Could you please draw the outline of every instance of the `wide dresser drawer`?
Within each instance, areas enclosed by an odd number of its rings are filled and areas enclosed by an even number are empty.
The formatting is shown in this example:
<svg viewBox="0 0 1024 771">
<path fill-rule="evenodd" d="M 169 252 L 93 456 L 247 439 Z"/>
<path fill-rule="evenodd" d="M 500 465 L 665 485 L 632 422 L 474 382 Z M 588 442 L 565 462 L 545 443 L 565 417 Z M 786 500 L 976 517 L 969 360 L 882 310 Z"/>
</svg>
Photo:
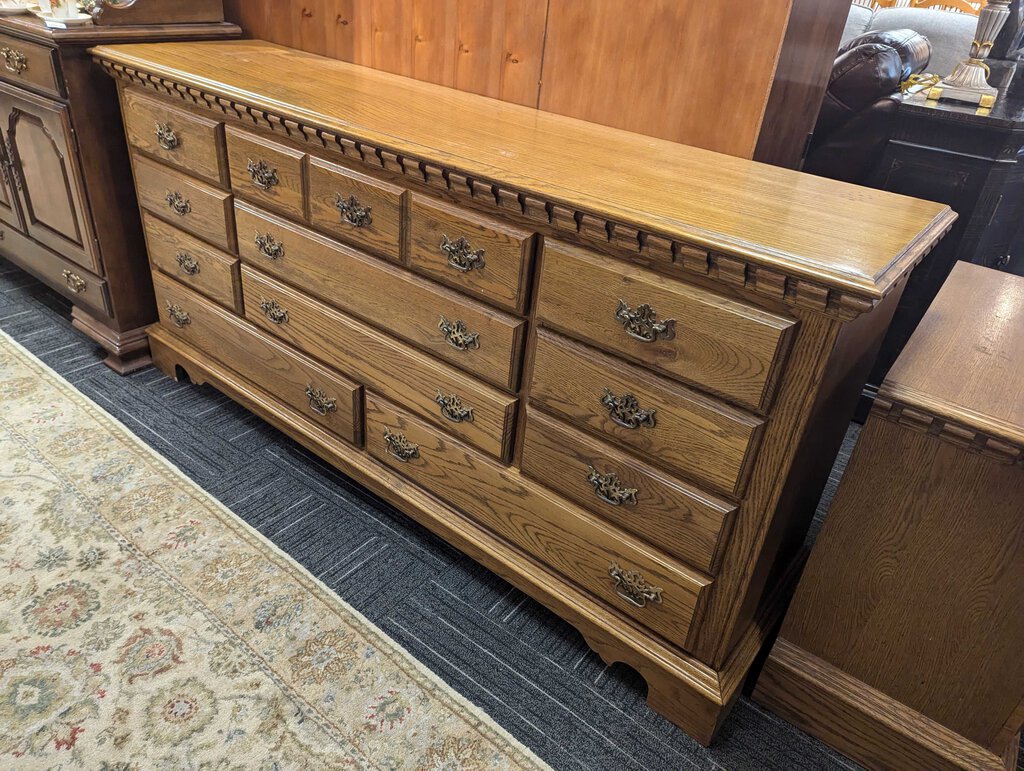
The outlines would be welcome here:
<svg viewBox="0 0 1024 771">
<path fill-rule="evenodd" d="M 712 581 L 675 563 L 624 532 L 564 502 L 525 479 L 371 393 L 366 392 L 366 448 L 374 456 L 441 499 L 464 511 L 467 515 L 574 582 L 605 603 L 614 606 L 679 645 L 684 645 L 702 593 Z"/>
<path fill-rule="evenodd" d="M 158 272 L 153 277 L 162 325 L 229 368 L 350 443 L 359 444 L 362 436 L 361 404 L 362 387 L 270 337 L 252 325 Z"/>
<path fill-rule="evenodd" d="M 18 86 L 25 86 L 44 92 L 49 95 L 60 98 L 64 97 L 64 88 L 55 49 L 0 33 L 0 78 Z"/>
<path fill-rule="evenodd" d="M 553 327 L 737 403 L 759 411 L 766 411 L 796 322 L 654 272 L 575 247 L 551 241 L 546 242 L 538 300 L 538 316 Z"/>
<path fill-rule="evenodd" d="M 241 289 L 238 272 L 239 260 L 160 220 L 146 212 L 142 214 L 143 222 L 151 264 L 156 268 L 231 310 L 241 313 Z"/>
</svg>

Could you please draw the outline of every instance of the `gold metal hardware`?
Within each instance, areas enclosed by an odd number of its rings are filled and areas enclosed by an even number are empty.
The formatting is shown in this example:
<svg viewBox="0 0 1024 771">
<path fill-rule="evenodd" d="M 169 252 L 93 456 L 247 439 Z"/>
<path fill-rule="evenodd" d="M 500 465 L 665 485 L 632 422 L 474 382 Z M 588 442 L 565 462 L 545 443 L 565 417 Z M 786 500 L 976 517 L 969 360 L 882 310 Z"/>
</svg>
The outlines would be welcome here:
<svg viewBox="0 0 1024 771">
<path fill-rule="evenodd" d="M 157 122 L 155 134 L 159 145 L 164 149 L 168 151 L 172 151 L 176 149 L 180 143 L 176 134 L 168 124 Z"/>
<path fill-rule="evenodd" d="M 610 389 L 605 388 L 601 403 L 608 410 L 609 416 L 616 424 L 629 429 L 652 428 L 656 427 L 656 409 L 651 408 L 645 409 L 640 408 L 637 397 L 631 393 L 625 393 L 621 397 L 617 396 Z"/>
<path fill-rule="evenodd" d="M 385 427 L 383 436 L 386 444 L 386 452 L 394 457 L 401 462 L 406 463 L 412 459 L 419 458 L 419 446 L 410 442 L 402 432 L 392 432 L 389 427 Z"/>
<path fill-rule="evenodd" d="M 199 274 L 201 269 L 199 263 L 192 255 L 185 251 L 177 252 L 176 261 L 182 271 L 189 276 L 194 276 Z"/>
<path fill-rule="evenodd" d="M 0 51 L 0 55 L 4 60 L 4 67 L 10 72 L 17 74 L 22 74 L 28 69 L 28 61 L 25 54 L 15 49 L 5 46 Z"/>
<path fill-rule="evenodd" d="M 167 302 L 166 309 L 171 320 L 177 327 L 182 328 L 192 323 L 189 314 L 179 305 Z"/>
<path fill-rule="evenodd" d="M 14 145 L 9 138 L 4 140 L 7 155 L 6 162 L 7 169 L 14 183 L 18 190 L 23 190 L 23 184 L 22 175 L 15 161 L 17 157 Z"/>
<path fill-rule="evenodd" d="M 639 608 L 645 607 L 649 601 L 661 605 L 663 588 L 655 587 L 648 583 L 638 571 L 623 569 L 614 561 L 609 568 L 609 576 L 613 579 L 618 595 L 631 604 Z"/>
<path fill-rule="evenodd" d="M 473 412 L 473 408 L 464 406 L 459 396 L 455 394 L 445 395 L 439 390 L 435 399 L 436 403 L 440 406 L 440 413 L 449 420 L 456 423 L 469 422 L 473 422 L 474 418 Z"/>
<path fill-rule="evenodd" d="M 311 410 L 320 415 L 324 416 L 337 411 L 337 404 L 336 399 L 329 398 L 324 391 L 315 388 L 310 383 L 305 390 L 305 394 L 309 401 L 309 406 Z"/>
<path fill-rule="evenodd" d="M 465 273 L 477 268 L 485 267 L 484 257 L 485 249 L 472 250 L 469 243 L 465 237 L 460 237 L 453 242 L 447 234 L 442 234 L 442 240 L 440 246 L 441 251 L 447 256 L 448 265 L 458 271 Z"/>
<path fill-rule="evenodd" d="M 479 333 L 469 332 L 465 323 L 461 320 L 450 321 L 442 314 L 438 327 L 448 344 L 457 350 L 466 351 L 480 348 Z"/>
<path fill-rule="evenodd" d="M 87 287 L 87 282 L 79 275 L 69 270 L 63 270 L 62 275 L 68 287 L 73 293 L 78 294 L 84 291 Z"/>
<path fill-rule="evenodd" d="M 177 214 L 183 217 L 191 213 L 192 209 L 189 200 L 185 199 L 180 192 L 175 191 L 167 194 L 165 199 L 171 209 Z"/>
<path fill-rule="evenodd" d="M 261 253 L 269 259 L 274 260 L 282 258 L 285 253 L 283 242 L 276 240 L 272 234 L 268 233 L 261 234 L 257 232 L 255 236 L 254 241 Z"/>
<path fill-rule="evenodd" d="M 675 336 L 675 320 L 657 321 L 657 314 L 650 304 L 641 304 L 635 311 L 631 309 L 625 300 L 619 299 L 615 315 L 616 320 L 621 322 L 627 334 L 634 339 L 644 342 L 653 342 L 659 339 L 672 340 Z"/>
<path fill-rule="evenodd" d="M 637 489 L 622 486 L 616 474 L 612 473 L 601 474 L 594 466 L 588 466 L 587 481 L 594 487 L 595 493 L 601 500 L 613 506 L 619 506 L 626 505 L 633 506 L 637 505 Z"/>
<path fill-rule="evenodd" d="M 279 178 L 276 169 L 272 168 L 263 160 L 256 162 L 250 159 L 248 159 L 247 170 L 251 177 L 253 184 L 262 190 L 267 191 L 279 184 Z"/>
<path fill-rule="evenodd" d="M 289 315 L 287 311 L 281 307 L 277 301 L 272 299 L 261 299 L 260 308 L 268 320 L 275 324 L 283 324 L 289 322 Z"/>
<path fill-rule="evenodd" d="M 368 206 L 362 206 L 354 195 L 350 195 L 346 200 L 339 192 L 336 196 L 335 206 L 341 214 L 344 221 L 355 227 L 369 227 L 372 223 L 372 207 Z"/>
</svg>

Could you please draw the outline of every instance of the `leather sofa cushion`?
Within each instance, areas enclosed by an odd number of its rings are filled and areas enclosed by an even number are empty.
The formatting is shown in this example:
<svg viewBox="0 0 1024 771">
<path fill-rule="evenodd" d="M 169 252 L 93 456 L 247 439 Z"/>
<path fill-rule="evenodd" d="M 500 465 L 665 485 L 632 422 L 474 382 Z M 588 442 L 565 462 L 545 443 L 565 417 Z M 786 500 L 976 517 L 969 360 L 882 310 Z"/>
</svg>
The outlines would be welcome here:
<svg viewBox="0 0 1024 771">
<path fill-rule="evenodd" d="M 841 54 L 835 61 L 827 91 L 814 133 L 819 137 L 827 136 L 831 131 L 879 99 L 880 95 L 890 94 L 897 90 L 902 81 L 903 63 L 899 52 L 885 43 L 863 43 Z"/>
<path fill-rule="evenodd" d="M 931 55 L 932 48 L 929 40 L 912 29 L 895 29 L 893 30 L 869 32 L 854 38 L 842 45 L 837 53 L 837 59 L 845 53 L 863 44 L 882 44 L 893 48 L 900 55 L 903 65 L 900 77 L 901 82 L 907 79 L 913 74 L 923 71 L 927 68 Z"/>
</svg>

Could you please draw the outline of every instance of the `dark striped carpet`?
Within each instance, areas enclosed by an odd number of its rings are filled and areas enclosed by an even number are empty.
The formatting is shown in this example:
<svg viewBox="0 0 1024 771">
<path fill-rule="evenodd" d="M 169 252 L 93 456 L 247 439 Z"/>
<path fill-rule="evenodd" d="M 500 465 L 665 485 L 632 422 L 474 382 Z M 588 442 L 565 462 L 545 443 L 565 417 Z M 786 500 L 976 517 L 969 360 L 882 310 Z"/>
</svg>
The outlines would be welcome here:
<svg viewBox="0 0 1024 771">
<path fill-rule="evenodd" d="M 625 666 L 605 667 L 574 630 L 511 586 L 468 559 L 211 388 L 175 383 L 151 368 L 122 379 L 104 366 L 98 349 L 69 325 L 67 303 L 21 271 L 0 259 L 0 327 L 127 426 L 245 520 L 264 533 L 424 663 L 557 769 L 815 769 L 854 768 L 853 764 L 747 700 L 739 700 L 712 750 L 705 749 L 645 706 L 645 682 Z M 837 467 L 825 498 L 829 497 L 839 472 Z M 851 432 L 841 463 L 852 445 Z"/>
</svg>

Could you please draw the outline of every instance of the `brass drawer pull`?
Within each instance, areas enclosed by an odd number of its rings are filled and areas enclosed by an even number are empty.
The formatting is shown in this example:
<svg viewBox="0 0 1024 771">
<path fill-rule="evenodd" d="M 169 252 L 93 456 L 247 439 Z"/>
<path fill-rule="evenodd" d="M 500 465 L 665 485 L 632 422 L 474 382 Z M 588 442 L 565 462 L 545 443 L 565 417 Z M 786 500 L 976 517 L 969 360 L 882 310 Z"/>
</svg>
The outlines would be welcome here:
<svg viewBox="0 0 1024 771">
<path fill-rule="evenodd" d="M 633 506 L 637 505 L 637 489 L 622 486 L 616 474 L 612 473 L 601 474 L 594 466 L 588 466 L 587 481 L 594 487 L 595 493 L 601 500 L 613 506 L 619 506 L 626 505 Z"/>
<path fill-rule="evenodd" d="M 638 571 L 624 570 L 614 561 L 609 568 L 609 576 L 613 579 L 616 590 L 620 597 L 638 608 L 646 607 L 648 601 L 661 605 L 663 588 L 655 587 L 648 583 Z"/>
<path fill-rule="evenodd" d="M 182 271 L 189 276 L 194 276 L 199 274 L 201 269 L 199 263 L 192 255 L 185 251 L 177 252 L 176 261 Z"/>
<path fill-rule="evenodd" d="M 159 145 L 165 150 L 172 151 L 178 148 L 180 143 L 176 134 L 168 124 L 157 122 L 155 134 Z"/>
<path fill-rule="evenodd" d="M 17 50 L 10 47 L 3 47 L 0 51 L 0 55 L 4 60 L 4 67 L 10 72 L 17 74 L 22 74 L 28 69 L 28 61 L 25 54 Z"/>
<path fill-rule="evenodd" d="M 257 232 L 254 240 L 259 250 L 263 255 L 272 260 L 276 260 L 284 257 L 285 249 L 283 243 L 277 240 L 269 233 L 261 234 Z"/>
<path fill-rule="evenodd" d="M 419 458 L 419 446 L 410 442 L 402 432 L 392 432 L 389 427 L 385 427 L 384 434 L 384 438 L 386 445 L 386 452 L 394 457 L 401 462 L 406 463 L 413 459 Z"/>
<path fill-rule="evenodd" d="M 87 287 L 87 282 L 79 275 L 69 270 L 63 270 L 62 275 L 68 287 L 73 293 L 78 294 L 84 291 Z"/>
<path fill-rule="evenodd" d="M 350 195 L 346 200 L 339 192 L 336 196 L 335 206 L 342 216 L 342 219 L 349 224 L 359 228 L 364 227 L 369 227 L 372 223 L 372 207 L 368 206 L 362 206 L 354 195 Z"/>
<path fill-rule="evenodd" d="M 621 426 L 629 429 L 652 428 L 656 427 L 656 414 L 657 410 L 653 408 L 645 409 L 640 408 L 637 397 L 631 393 L 625 393 L 621 397 L 617 396 L 609 389 L 605 388 L 601 403 L 606 408 L 612 421 Z"/>
<path fill-rule="evenodd" d="M 464 322 L 460 320 L 450 321 L 442 314 L 438 327 L 448 344 L 457 350 L 466 351 L 480 348 L 479 333 L 469 332 Z"/>
<path fill-rule="evenodd" d="M 634 312 L 625 301 L 620 298 L 615 314 L 615 319 L 621 322 L 627 334 L 634 339 L 644 342 L 653 342 L 659 339 L 672 340 L 675 336 L 675 320 L 671 319 L 661 322 L 657 322 L 657 314 L 650 304 L 641 304 Z"/>
<path fill-rule="evenodd" d="M 329 398 L 324 391 L 315 388 L 310 383 L 305 390 L 305 394 L 309 401 L 309 406 L 312 411 L 322 416 L 326 416 L 330 413 L 337 411 L 337 404 L 336 399 Z"/>
<path fill-rule="evenodd" d="M 484 257 L 485 249 L 472 250 L 466 238 L 460 237 L 453 242 L 447 234 L 442 234 L 442 240 L 440 246 L 441 251 L 447 256 L 449 266 L 458 271 L 465 273 L 477 268 L 485 267 Z"/>
<path fill-rule="evenodd" d="M 283 324 L 289 322 L 289 315 L 287 310 L 283 309 L 276 300 L 270 299 L 261 299 L 260 308 L 268 320 L 277 325 Z"/>
<path fill-rule="evenodd" d="M 179 305 L 168 302 L 166 308 L 170 319 L 177 327 L 182 328 L 191 324 L 191 319 L 189 314 Z"/>
<path fill-rule="evenodd" d="M 170 208 L 177 214 L 183 217 L 191 213 L 192 209 L 189 200 L 185 199 L 180 192 L 173 192 L 166 195 L 165 199 Z"/>
<path fill-rule="evenodd" d="M 253 184 L 261 190 L 267 191 L 279 184 L 279 178 L 276 169 L 272 168 L 263 160 L 256 162 L 250 159 L 248 159 L 247 170 L 251 177 Z"/>
<path fill-rule="evenodd" d="M 435 399 L 436 403 L 440 406 L 440 411 L 443 416 L 449 420 L 456 423 L 469 422 L 474 422 L 473 408 L 464 406 L 459 396 L 455 394 L 445 395 L 439 390 Z"/>
</svg>

